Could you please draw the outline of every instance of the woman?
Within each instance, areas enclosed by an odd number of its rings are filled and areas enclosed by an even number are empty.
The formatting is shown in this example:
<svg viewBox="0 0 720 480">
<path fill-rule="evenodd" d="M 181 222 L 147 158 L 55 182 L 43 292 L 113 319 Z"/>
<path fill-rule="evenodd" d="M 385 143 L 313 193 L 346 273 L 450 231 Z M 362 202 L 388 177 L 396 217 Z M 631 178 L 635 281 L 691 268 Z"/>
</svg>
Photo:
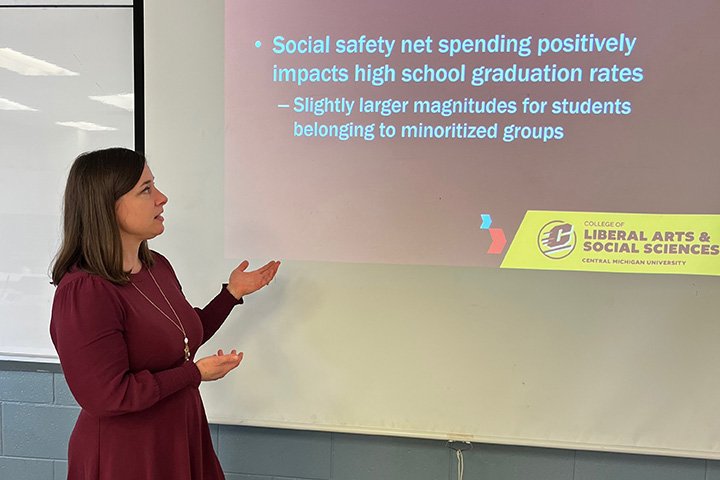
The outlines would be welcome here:
<svg viewBox="0 0 720 480">
<path fill-rule="evenodd" d="M 198 389 L 200 382 L 219 379 L 239 365 L 243 353 L 222 353 L 193 361 L 196 350 L 215 333 L 235 305 L 242 303 L 243 297 L 267 285 L 275 276 L 280 262 L 270 262 L 256 271 L 246 271 L 248 264 L 245 260 L 233 271 L 218 295 L 204 309 L 190 307 L 171 266 L 163 256 L 149 250 L 146 241 L 164 232 L 162 209 L 169 199 L 155 187 L 153 176 L 142 155 L 126 149 L 115 148 L 83 154 L 76 159 L 70 170 L 65 192 L 63 241 L 52 269 L 52 279 L 57 288 L 53 304 L 50 330 L 68 385 L 82 409 L 69 442 L 69 480 L 130 479 L 216 480 L 225 478 L 212 446 L 208 425 Z"/>
</svg>

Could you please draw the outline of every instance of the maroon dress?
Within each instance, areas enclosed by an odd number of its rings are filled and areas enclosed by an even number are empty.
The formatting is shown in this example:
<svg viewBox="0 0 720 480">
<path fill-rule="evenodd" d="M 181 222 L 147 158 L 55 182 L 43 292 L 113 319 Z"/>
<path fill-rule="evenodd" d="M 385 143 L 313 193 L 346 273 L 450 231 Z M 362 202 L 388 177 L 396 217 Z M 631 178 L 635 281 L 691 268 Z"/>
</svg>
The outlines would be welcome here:
<svg viewBox="0 0 720 480">
<path fill-rule="evenodd" d="M 238 301 L 225 288 L 203 309 L 193 309 L 185 298 L 173 269 L 165 258 L 155 252 L 155 266 L 131 276 L 131 281 L 157 306 L 174 320 L 174 315 L 149 273 L 153 275 L 180 318 L 189 340 L 192 360 L 184 361 L 183 333 L 130 284 L 119 286 L 100 277 L 80 270 L 74 270 L 64 276 L 57 288 L 53 304 L 50 332 L 69 387 L 82 409 L 69 442 L 68 480 L 210 480 L 225 479 L 213 448 L 208 425 L 198 388 L 201 378 L 193 359 L 198 348 L 216 332 Z"/>
</svg>

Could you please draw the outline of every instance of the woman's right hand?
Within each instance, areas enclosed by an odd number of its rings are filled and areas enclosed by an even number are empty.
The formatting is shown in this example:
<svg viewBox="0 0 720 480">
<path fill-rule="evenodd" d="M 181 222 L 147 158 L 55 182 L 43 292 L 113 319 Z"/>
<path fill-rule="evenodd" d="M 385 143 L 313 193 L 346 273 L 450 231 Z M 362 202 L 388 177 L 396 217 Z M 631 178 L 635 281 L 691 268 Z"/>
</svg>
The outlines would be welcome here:
<svg viewBox="0 0 720 480">
<path fill-rule="evenodd" d="M 234 350 L 228 354 L 224 354 L 222 350 L 218 350 L 218 354 L 202 358 L 195 362 L 201 374 L 201 381 L 213 381 L 224 377 L 230 371 L 239 365 L 243 357 L 243 352 L 238 353 Z"/>
</svg>

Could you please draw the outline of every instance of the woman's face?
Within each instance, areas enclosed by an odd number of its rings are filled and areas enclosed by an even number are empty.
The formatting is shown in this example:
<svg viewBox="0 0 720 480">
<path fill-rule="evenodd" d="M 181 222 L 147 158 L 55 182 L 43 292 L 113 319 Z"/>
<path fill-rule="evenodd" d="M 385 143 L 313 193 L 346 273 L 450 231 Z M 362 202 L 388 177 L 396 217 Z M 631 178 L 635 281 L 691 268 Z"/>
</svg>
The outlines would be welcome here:
<svg viewBox="0 0 720 480">
<path fill-rule="evenodd" d="M 164 231 L 162 212 L 168 198 L 155 187 L 152 172 L 146 164 L 138 182 L 130 191 L 118 199 L 116 203 L 116 216 L 119 226 L 122 240 L 129 240 L 138 243 L 155 237 Z"/>
</svg>

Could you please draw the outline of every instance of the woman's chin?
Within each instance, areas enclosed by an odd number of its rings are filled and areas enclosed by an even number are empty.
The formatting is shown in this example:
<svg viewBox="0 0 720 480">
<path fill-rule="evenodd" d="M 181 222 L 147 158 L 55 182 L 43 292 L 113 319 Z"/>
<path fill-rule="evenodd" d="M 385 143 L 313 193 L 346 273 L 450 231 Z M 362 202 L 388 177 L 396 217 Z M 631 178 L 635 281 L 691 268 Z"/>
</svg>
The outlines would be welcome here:
<svg viewBox="0 0 720 480">
<path fill-rule="evenodd" d="M 154 233 L 153 231 L 152 235 L 147 238 L 149 240 L 156 237 L 160 235 L 164 232 L 164 225 L 160 224 L 159 227 L 156 227 Z"/>
</svg>

